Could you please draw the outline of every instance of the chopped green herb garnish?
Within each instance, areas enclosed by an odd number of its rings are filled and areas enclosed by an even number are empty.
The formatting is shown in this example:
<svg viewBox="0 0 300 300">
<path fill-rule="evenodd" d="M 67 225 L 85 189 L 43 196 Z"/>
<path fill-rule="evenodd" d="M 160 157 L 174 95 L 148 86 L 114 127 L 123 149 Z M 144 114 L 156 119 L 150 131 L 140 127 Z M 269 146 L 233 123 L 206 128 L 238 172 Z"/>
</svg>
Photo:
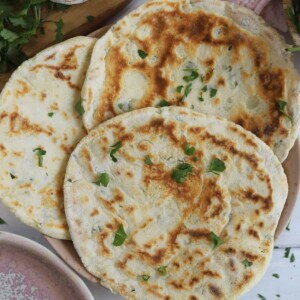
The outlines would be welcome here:
<svg viewBox="0 0 300 300">
<path fill-rule="evenodd" d="M 139 277 L 141 277 L 143 281 L 148 282 L 148 280 L 152 277 L 149 275 L 144 274 Z"/>
<path fill-rule="evenodd" d="M 211 238 L 213 242 L 213 249 L 215 249 L 222 245 L 224 242 L 224 240 L 218 236 L 213 232 L 211 232 Z"/>
<path fill-rule="evenodd" d="M 230 73 L 232 70 L 232 66 L 228 66 L 227 69 Z"/>
<path fill-rule="evenodd" d="M 60 21 L 54 22 L 56 26 L 56 31 L 55 29 L 56 35 L 56 41 L 59 42 L 63 40 L 63 36 L 62 29 L 63 29 L 64 23 L 62 19 L 58 20 Z"/>
<path fill-rule="evenodd" d="M 212 160 L 208 171 L 213 173 L 217 175 L 221 174 L 219 173 L 222 172 L 226 169 L 226 167 L 224 161 L 221 160 L 217 158 L 216 158 Z"/>
<path fill-rule="evenodd" d="M 185 82 L 190 82 L 194 80 L 199 77 L 199 73 L 193 70 L 192 70 L 190 75 L 188 76 L 184 76 L 183 79 Z"/>
<path fill-rule="evenodd" d="M 202 102 L 204 101 L 204 99 L 202 94 L 202 92 L 198 98 L 199 101 Z"/>
<path fill-rule="evenodd" d="M 246 259 L 242 261 L 244 262 L 241 263 L 243 263 L 245 268 L 252 266 L 253 263 L 250 261 Z"/>
<path fill-rule="evenodd" d="M 185 87 L 184 94 L 185 99 L 187 96 L 188 96 L 192 89 L 192 83 L 190 83 Z"/>
<path fill-rule="evenodd" d="M 99 186 L 102 185 L 105 187 L 107 187 L 109 183 L 110 179 L 109 174 L 107 173 L 101 173 L 98 180 L 94 182 L 93 183 Z"/>
<path fill-rule="evenodd" d="M 200 81 L 203 82 L 204 82 L 204 75 L 202 74 L 200 74 Z"/>
<path fill-rule="evenodd" d="M 184 183 L 188 176 L 192 173 L 194 167 L 187 163 L 180 163 L 174 171 L 173 169 L 172 175 L 172 179 L 173 179 L 178 183 Z"/>
<path fill-rule="evenodd" d="M 186 143 L 184 147 L 185 153 L 186 154 L 189 156 L 190 156 L 194 155 L 196 150 L 195 151 L 195 147 L 191 147 L 190 144 Z"/>
<path fill-rule="evenodd" d="M 165 107 L 170 106 L 170 103 L 167 101 L 163 99 L 159 102 L 158 106 L 161 107 Z"/>
<path fill-rule="evenodd" d="M 125 104 L 119 103 L 118 106 L 121 110 L 123 109 L 124 105 Z"/>
<path fill-rule="evenodd" d="M 179 85 L 181 86 L 177 86 L 176 91 L 179 93 L 181 93 L 183 88 L 183 85 Z"/>
<path fill-rule="evenodd" d="M 203 92 L 206 92 L 207 90 L 207 85 L 203 86 L 204 87 L 200 90 Z"/>
<path fill-rule="evenodd" d="M 86 112 L 85 111 L 82 105 L 82 101 L 80 100 L 76 103 L 75 108 L 77 112 L 78 112 L 80 116 L 84 116 L 82 115 Z"/>
<path fill-rule="evenodd" d="M 68 179 L 67 181 L 71 183 L 72 183 L 72 179 Z"/>
<path fill-rule="evenodd" d="M 279 274 L 272 274 L 272 276 L 276 278 L 280 278 Z"/>
<path fill-rule="evenodd" d="M 293 263 L 295 261 L 295 257 L 293 253 L 290 258 L 290 262 Z"/>
<path fill-rule="evenodd" d="M 286 51 L 292 52 L 296 52 L 300 51 L 300 47 L 289 47 L 291 48 L 287 48 Z"/>
<path fill-rule="evenodd" d="M 146 165 L 152 165 L 153 164 L 149 155 L 146 155 L 145 160 Z"/>
<path fill-rule="evenodd" d="M 162 276 L 166 276 L 167 274 L 167 266 L 159 266 L 161 267 L 157 268 L 157 270 Z"/>
<path fill-rule="evenodd" d="M 40 167 L 44 166 L 43 165 L 43 156 L 46 155 L 46 151 L 40 148 L 37 148 L 33 150 L 34 153 L 35 151 L 38 156 L 38 162 Z"/>
<path fill-rule="evenodd" d="M 16 177 L 14 174 L 10 173 L 10 175 L 11 179 L 15 179 Z"/>
<path fill-rule="evenodd" d="M 86 16 L 87 21 L 89 22 L 93 22 L 95 18 L 94 16 L 90 15 L 88 16 Z"/>
<path fill-rule="evenodd" d="M 228 48 L 228 51 L 231 51 L 233 46 L 231 44 Z"/>
<path fill-rule="evenodd" d="M 289 257 L 290 252 L 291 248 L 289 247 L 287 248 L 285 248 L 285 252 L 284 257 L 287 258 Z"/>
<path fill-rule="evenodd" d="M 0 225 L 2 225 L 7 224 L 1 217 L 0 220 Z"/>
<path fill-rule="evenodd" d="M 211 88 L 210 91 L 210 96 L 211 98 L 215 96 L 217 93 L 217 89 L 213 88 Z"/>
<path fill-rule="evenodd" d="M 280 297 L 280 294 L 276 294 L 276 297 Z"/>
<path fill-rule="evenodd" d="M 120 224 L 119 227 L 118 231 L 116 232 L 115 237 L 113 243 L 114 246 L 121 246 L 125 241 L 128 235 L 125 233 L 124 228 L 122 224 Z"/>
<path fill-rule="evenodd" d="M 290 223 L 289 223 L 286 228 L 287 231 L 290 231 L 290 228 L 289 227 Z"/>
<path fill-rule="evenodd" d="M 144 59 L 149 55 L 147 53 L 140 49 L 138 51 L 138 55 L 143 59 Z"/>
<path fill-rule="evenodd" d="M 48 115 L 49 117 L 53 117 L 54 113 L 55 112 L 49 112 Z"/>
<path fill-rule="evenodd" d="M 274 249 L 279 249 L 279 247 L 278 246 L 274 246 Z"/>
<path fill-rule="evenodd" d="M 260 294 L 257 294 L 259 298 L 259 299 L 263 300 L 267 300 L 266 299 L 263 295 Z"/>
<path fill-rule="evenodd" d="M 116 152 L 118 152 L 122 146 L 122 142 L 120 141 L 118 141 L 118 142 L 111 146 L 110 156 L 113 161 L 113 162 L 117 162 L 118 161 L 116 157 L 115 156 Z"/>
<path fill-rule="evenodd" d="M 282 100 L 278 100 L 277 102 L 279 111 L 292 122 L 293 122 L 292 118 L 287 114 L 289 113 L 286 113 L 286 110 L 287 102 Z"/>
</svg>

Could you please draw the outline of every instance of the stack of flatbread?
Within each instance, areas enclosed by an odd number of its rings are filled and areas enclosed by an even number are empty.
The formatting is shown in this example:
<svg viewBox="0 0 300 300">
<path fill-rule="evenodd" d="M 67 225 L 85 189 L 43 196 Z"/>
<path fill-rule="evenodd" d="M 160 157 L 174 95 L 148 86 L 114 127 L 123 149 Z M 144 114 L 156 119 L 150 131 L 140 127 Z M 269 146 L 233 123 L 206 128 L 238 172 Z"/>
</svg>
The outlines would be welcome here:
<svg viewBox="0 0 300 300">
<path fill-rule="evenodd" d="M 0 111 L 0 199 L 25 223 L 52 237 L 62 239 L 72 238 L 74 245 L 88 271 L 100 279 L 103 285 L 129 299 L 237 299 L 254 285 L 263 275 L 271 258 L 275 230 L 287 196 L 288 186 L 282 165 L 297 137 L 300 121 L 299 79 L 292 64 L 283 39 L 250 10 L 231 3 L 221 1 L 158 0 L 147 3 L 117 23 L 105 36 L 98 40 L 85 37 L 74 38 L 45 50 L 18 68 L 2 91 Z"/>
</svg>

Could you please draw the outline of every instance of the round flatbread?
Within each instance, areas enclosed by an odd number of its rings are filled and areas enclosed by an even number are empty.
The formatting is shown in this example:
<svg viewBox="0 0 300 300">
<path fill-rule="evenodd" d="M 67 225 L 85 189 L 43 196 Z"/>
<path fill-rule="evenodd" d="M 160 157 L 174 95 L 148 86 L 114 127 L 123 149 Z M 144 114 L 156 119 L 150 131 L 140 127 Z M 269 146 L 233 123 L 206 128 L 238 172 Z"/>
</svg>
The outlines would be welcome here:
<svg viewBox="0 0 300 300">
<path fill-rule="evenodd" d="M 299 79 L 286 50 L 287 46 L 277 32 L 266 25 L 264 20 L 248 9 L 225 1 L 198 0 L 198 1 L 183 0 L 165 1 L 159 0 L 148 2 L 119 22 L 101 39 L 96 43 L 82 93 L 83 105 L 85 109 L 84 122 L 86 128 L 90 130 L 103 121 L 114 116 L 130 110 L 150 106 L 160 106 L 162 100 L 167 100 L 169 104 L 189 107 L 206 114 L 225 117 L 257 135 L 270 146 L 281 161 L 285 159 L 297 136 L 300 123 Z"/>
<path fill-rule="evenodd" d="M 63 183 L 66 164 L 70 154 L 77 143 L 86 133 L 81 118 L 75 107 L 80 99 L 80 94 L 95 39 L 86 37 L 77 37 L 56 45 L 45 50 L 23 63 L 13 74 L 3 90 L 0 99 L 0 158 L 1 162 L 0 175 L 0 198 L 7 207 L 23 222 L 54 238 L 69 239 L 69 234 L 64 212 L 63 199 Z"/>
<path fill-rule="evenodd" d="M 72 154 L 67 167 L 64 187 L 66 215 L 74 245 L 88 271 L 101 279 L 103 285 L 129 299 L 236 299 L 250 288 L 262 277 L 271 257 L 274 234 L 288 191 L 287 180 L 280 162 L 268 146 L 254 135 L 233 123 L 221 118 L 204 115 L 186 108 L 172 107 L 159 109 L 147 108 L 121 115 L 103 123 L 90 132 L 78 145 Z"/>
</svg>

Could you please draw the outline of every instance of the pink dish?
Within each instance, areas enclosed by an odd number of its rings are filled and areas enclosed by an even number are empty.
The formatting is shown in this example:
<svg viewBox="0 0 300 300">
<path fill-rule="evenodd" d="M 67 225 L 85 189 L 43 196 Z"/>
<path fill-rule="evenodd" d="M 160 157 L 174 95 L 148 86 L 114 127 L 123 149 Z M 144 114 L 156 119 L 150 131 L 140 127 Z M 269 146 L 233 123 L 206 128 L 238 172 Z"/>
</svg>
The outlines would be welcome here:
<svg viewBox="0 0 300 300">
<path fill-rule="evenodd" d="M 94 300 L 93 296 L 80 278 L 71 270 L 54 254 L 44 247 L 30 240 L 20 236 L 6 232 L 0 231 L 0 299 L 12 300 L 19 299 L 27 299 L 36 300 L 47 299 L 64 300 L 68 299 L 77 300 Z"/>
</svg>

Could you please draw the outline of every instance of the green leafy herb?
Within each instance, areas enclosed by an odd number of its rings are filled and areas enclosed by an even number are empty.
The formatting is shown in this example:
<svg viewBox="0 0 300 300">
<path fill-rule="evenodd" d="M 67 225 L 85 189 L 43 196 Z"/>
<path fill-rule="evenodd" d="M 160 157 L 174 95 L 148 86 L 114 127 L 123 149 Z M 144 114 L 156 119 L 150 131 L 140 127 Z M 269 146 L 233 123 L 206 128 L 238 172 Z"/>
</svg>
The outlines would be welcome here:
<svg viewBox="0 0 300 300">
<path fill-rule="evenodd" d="M 72 183 L 72 179 L 68 179 L 67 181 L 71 183 Z"/>
<path fill-rule="evenodd" d="M 208 171 L 213 173 L 217 175 L 221 174 L 219 173 L 222 172 L 226 169 L 226 167 L 224 161 L 221 160 L 217 158 L 216 158 L 212 160 Z"/>
<path fill-rule="evenodd" d="M 157 268 L 157 270 L 162 276 L 166 276 L 167 274 L 167 266 L 159 266 L 161 267 Z"/>
<path fill-rule="evenodd" d="M 147 53 L 140 49 L 138 51 L 138 55 L 143 59 L 144 59 L 149 55 Z"/>
<path fill-rule="evenodd" d="M 105 187 L 107 187 L 109 183 L 110 179 L 109 174 L 107 173 L 101 173 L 98 180 L 94 182 L 92 182 L 99 186 L 102 185 Z"/>
<path fill-rule="evenodd" d="M 123 109 L 124 105 L 125 104 L 119 103 L 118 106 L 121 110 Z"/>
<path fill-rule="evenodd" d="M 287 231 L 290 231 L 290 228 L 289 227 L 290 223 L 289 223 L 286 228 Z"/>
<path fill-rule="evenodd" d="M 173 179 L 178 183 L 184 183 L 188 176 L 192 173 L 193 169 L 193 168 L 190 164 L 186 163 L 180 163 L 174 171 L 173 169 L 172 175 L 172 179 Z"/>
<path fill-rule="evenodd" d="M 184 76 L 183 79 L 185 82 L 190 82 L 194 80 L 199 77 L 199 73 L 193 70 L 192 70 L 190 75 L 188 76 Z"/>
<path fill-rule="evenodd" d="M 84 116 L 82 115 L 86 112 L 85 111 L 82 105 L 82 101 L 80 100 L 76 103 L 75 108 L 77 112 L 78 112 L 80 116 Z"/>
<path fill-rule="evenodd" d="M 118 230 L 115 235 L 115 237 L 113 243 L 114 246 L 121 246 L 125 241 L 128 235 L 125 233 L 124 228 L 122 224 L 120 224 Z"/>
<path fill-rule="evenodd" d="M 185 99 L 187 96 L 188 96 L 192 89 L 192 83 L 190 83 L 185 87 L 184 94 Z"/>
<path fill-rule="evenodd" d="M 87 21 L 89 22 L 93 22 L 95 18 L 94 16 L 90 15 L 88 16 L 86 16 Z"/>
<path fill-rule="evenodd" d="M 232 66 L 228 66 L 227 69 L 230 73 L 232 70 Z"/>
<path fill-rule="evenodd" d="M 286 51 L 292 52 L 296 52 L 300 51 L 300 47 L 289 47 L 291 48 L 287 48 Z"/>
<path fill-rule="evenodd" d="M 277 296 L 279 299 L 280 295 L 281 294 L 276 294 L 276 298 Z"/>
<path fill-rule="evenodd" d="M 279 278 L 280 278 L 279 274 L 272 274 L 272 276 L 278 279 Z"/>
<path fill-rule="evenodd" d="M 203 96 L 203 92 L 200 92 L 200 96 L 198 98 L 199 101 L 203 102 L 204 100 Z"/>
<path fill-rule="evenodd" d="M 213 242 L 213 249 L 216 249 L 217 248 L 224 243 L 224 240 L 218 236 L 213 232 L 211 232 L 211 238 Z"/>
<path fill-rule="evenodd" d="M 148 282 L 151 277 L 150 275 L 143 274 L 139 277 L 141 277 L 143 281 Z"/>
<path fill-rule="evenodd" d="M 210 96 L 212 99 L 215 95 L 216 97 L 217 91 L 217 89 L 213 88 L 211 88 L 210 91 Z"/>
<path fill-rule="evenodd" d="M 279 247 L 278 246 L 274 246 L 274 249 L 279 249 Z"/>
<path fill-rule="evenodd" d="M 43 167 L 43 156 L 46 155 L 46 151 L 40 148 L 37 148 L 33 150 L 34 153 L 35 151 L 38 156 L 38 163 L 40 167 Z"/>
<path fill-rule="evenodd" d="M 203 86 L 204 87 L 200 90 L 203 92 L 206 92 L 207 90 L 207 85 Z"/>
<path fill-rule="evenodd" d="M 295 260 L 295 258 L 294 254 L 291 254 L 290 261 L 292 264 Z"/>
<path fill-rule="evenodd" d="M 160 101 L 158 105 L 160 107 L 165 107 L 170 106 L 170 103 L 167 101 L 163 99 L 161 100 Z"/>
<path fill-rule="evenodd" d="M 146 165 L 152 165 L 153 164 L 149 155 L 146 155 L 145 160 Z"/>
<path fill-rule="evenodd" d="M 289 257 L 290 252 L 291 248 L 289 247 L 287 248 L 285 248 L 285 252 L 284 257 L 287 258 Z"/>
<path fill-rule="evenodd" d="M 191 147 L 190 144 L 186 143 L 184 147 L 185 153 L 186 154 L 189 156 L 190 156 L 194 155 L 196 150 L 195 151 L 195 147 Z"/>
<path fill-rule="evenodd" d="M 203 82 L 204 82 L 204 75 L 202 74 L 200 74 L 200 81 Z"/>
<path fill-rule="evenodd" d="M 282 100 L 278 100 L 277 102 L 279 111 L 292 122 L 293 122 L 292 118 L 287 114 L 289 113 L 286 113 L 286 110 L 287 102 Z"/>
<path fill-rule="evenodd" d="M 7 224 L 1 217 L 0 220 L 0 225 L 2 225 Z"/>
<path fill-rule="evenodd" d="M 63 35 L 62 28 L 63 30 L 64 23 L 62 19 L 58 20 L 60 21 L 55 22 L 56 28 L 55 33 L 56 31 L 56 41 L 59 42 L 63 40 Z"/>
<path fill-rule="evenodd" d="M 299 1 L 295 0 L 294 0 L 290 2 L 292 5 L 288 7 L 288 15 L 291 20 L 294 24 L 298 33 L 300 33 L 300 5 Z"/>
<path fill-rule="evenodd" d="M 14 174 L 10 173 L 10 175 L 11 179 L 15 179 L 16 177 Z"/>
<path fill-rule="evenodd" d="M 181 93 L 183 88 L 183 85 L 179 85 L 181 86 L 177 86 L 176 91 L 179 93 Z"/>
<path fill-rule="evenodd" d="M 48 115 L 49 117 L 53 117 L 54 113 L 55 112 L 49 112 Z"/>
<path fill-rule="evenodd" d="M 115 158 L 115 154 L 119 151 L 122 146 L 122 142 L 120 141 L 118 141 L 118 142 L 111 146 L 110 156 L 113 161 L 113 162 L 117 162 L 118 161 L 116 157 Z"/>
<path fill-rule="evenodd" d="M 260 294 L 257 294 L 259 298 L 259 299 L 263 300 L 267 300 L 266 299 L 263 295 Z"/>
<path fill-rule="evenodd" d="M 252 266 L 253 263 L 250 261 L 246 259 L 242 261 L 244 262 L 241 263 L 243 263 L 245 268 Z"/>
</svg>

